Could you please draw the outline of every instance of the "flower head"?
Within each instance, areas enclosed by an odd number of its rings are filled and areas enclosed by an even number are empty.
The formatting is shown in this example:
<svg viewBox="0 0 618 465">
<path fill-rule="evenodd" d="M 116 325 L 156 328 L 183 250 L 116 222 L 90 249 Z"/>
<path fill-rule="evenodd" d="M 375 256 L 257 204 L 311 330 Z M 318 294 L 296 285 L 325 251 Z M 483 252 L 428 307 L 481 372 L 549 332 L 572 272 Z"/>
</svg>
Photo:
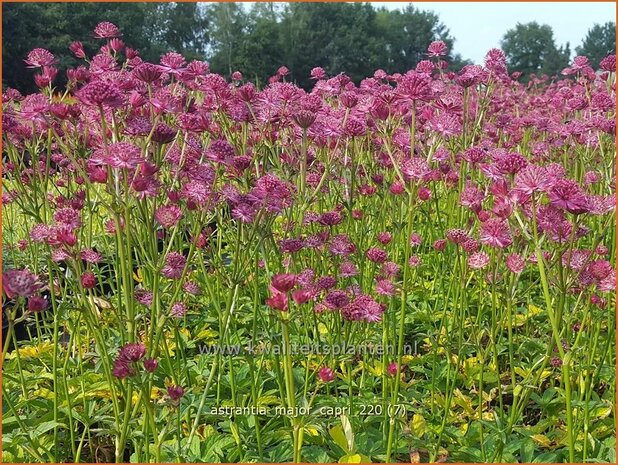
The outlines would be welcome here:
<svg viewBox="0 0 618 465">
<path fill-rule="evenodd" d="M 37 276 L 26 269 L 20 270 L 11 269 L 2 273 L 2 283 L 4 291 L 8 298 L 23 297 L 29 297 L 35 294 L 42 286 Z"/>
<path fill-rule="evenodd" d="M 114 38 L 122 36 L 118 27 L 110 22 L 101 22 L 95 27 L 94 32 L 94 37 L 98 39 Z"/>
<path fill-rule="evenodd" d="M 53 54 L 47 50 L 42 48 L 36 48 L 29 52 L 27 57 L 24 61 L 28 68 L 39 68 L 48 67 L 54 65 L 57 61 Z"/>
</svg>

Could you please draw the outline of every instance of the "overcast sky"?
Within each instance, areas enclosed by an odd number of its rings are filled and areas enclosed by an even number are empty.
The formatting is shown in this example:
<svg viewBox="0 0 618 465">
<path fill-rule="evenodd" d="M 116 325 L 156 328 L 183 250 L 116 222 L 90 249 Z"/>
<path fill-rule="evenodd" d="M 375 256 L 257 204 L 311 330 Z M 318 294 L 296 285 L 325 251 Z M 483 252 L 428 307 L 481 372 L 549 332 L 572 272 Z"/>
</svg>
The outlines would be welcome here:
<svg viewBox="0 0 618 465">
<path fill-rule="evenodd" d="M 433 10 L 450 30 L 451 35 L 455 38 L 454 51 L 477 63 L 482 63 L 485 54 L 489 49 L 500 46 L 500 41 L 505 31 L 513 27 L 519 22 L 523 23 L 533 21 L 550 25 L 553 29 L 557 45 L 570 42 L 572 53 L 576 46 L 580 45 L 590 27 L 597 23 L 601 24 L 610 21 L 616 21 L 616 4 L 599 2 L 556 3 L 542 2 L 485 3 L 477 2 L 455 3 L 429 2 L 412 2 L 418 9 Z M 389 8 L 402 8 L 409 2 L 375 2 L 375 4 Z"/>
</svg>

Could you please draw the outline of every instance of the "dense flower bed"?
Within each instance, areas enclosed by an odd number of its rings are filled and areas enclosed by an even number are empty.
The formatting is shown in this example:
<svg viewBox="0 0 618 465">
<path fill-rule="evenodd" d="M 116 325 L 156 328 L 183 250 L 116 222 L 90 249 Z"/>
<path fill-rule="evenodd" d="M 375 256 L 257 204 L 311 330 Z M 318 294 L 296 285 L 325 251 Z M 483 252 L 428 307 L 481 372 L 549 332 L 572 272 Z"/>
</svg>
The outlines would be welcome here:
<svg viewBox="0 0 618 465">
<path fill-rule="evenodd" d="M 169 52 L 156 64 L 143 62 L 112 23 L 100 23 L 94 32 L 104 45 L 90 58 L 77 41 L 70 48 L 85 63 L 69 71 L 66 89 L 54 88 L 56 58 L 43 48 L 31 51 L 24 62 L 33 69 L 40 93 L 24 96 L 9 88 L 3 94 L 3 461 L 301 461 L 310 462 L 411 461 L 615 461 L 615 268 L 615 55 L 604 59 L 597 73 L 579 56 L 559 80 L 534 77 L 525 85 L 507 71 L 503 51 L 490 50 L 483 66 L 467 66 L 457 73 L 446 71 L 444 43 L 434 42 L 414 71 L 390 75 L 380 69 L 356 86 L 345 74 L 329 77 L 321 67 L 311 71 L 316 85 L 308 92 L 285 80 L 289 70 L 282 66 L 262 90 L 233 73 L 230 81 L 209 71 L 208 64 Z"/>
</svg>

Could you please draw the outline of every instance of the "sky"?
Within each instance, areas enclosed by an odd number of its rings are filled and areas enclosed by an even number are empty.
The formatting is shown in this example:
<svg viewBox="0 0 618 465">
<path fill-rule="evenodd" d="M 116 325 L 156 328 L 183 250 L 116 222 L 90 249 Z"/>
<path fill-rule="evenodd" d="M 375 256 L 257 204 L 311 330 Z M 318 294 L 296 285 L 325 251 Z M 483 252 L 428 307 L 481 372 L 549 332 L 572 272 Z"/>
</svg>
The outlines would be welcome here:
<svg viewBox="0 0 618 465">
<path fill-rule="evenodd" d="M 616 19 L 616 3 L 580 2 L 575 3 L 559 2 L 531 2 L 525 3 L 471 2 L 459 3 L 437 2 L 412 2 L 415 7 L 424 10 L 432 10 L 438 15 L 442 23 L 448 27 L 451 35 L 455 38 L 454 51 L 476 63 L 482 63 L 486 52 L 492 48 L 500 46 L 500 41 L 505 32 L 520 23 L 535 21 L 541 24 L 547 24 L 552 27 L 557 46 L 570 42 L 572 54 L 575 47 L 581 44 L 587 33 L 588 29 L 596 23 L 602 24 Z M 389 8 L 401 8 L 406 6 L 409 2 L 374 2 L 375 4 Z"/>
</svg>

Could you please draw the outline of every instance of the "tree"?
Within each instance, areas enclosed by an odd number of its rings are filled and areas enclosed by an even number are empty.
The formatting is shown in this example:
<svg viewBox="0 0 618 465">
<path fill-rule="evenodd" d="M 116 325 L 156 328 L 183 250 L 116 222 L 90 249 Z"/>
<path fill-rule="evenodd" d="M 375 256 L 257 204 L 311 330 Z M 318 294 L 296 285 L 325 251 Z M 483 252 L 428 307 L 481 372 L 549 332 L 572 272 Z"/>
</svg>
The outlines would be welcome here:
<svg viewBox="0 0 618 465">
<path fill-rule="evenodd" d="M 37 47 L 45 47 L 59 59 L 58 67 L 61 71 L 56 82 L 62 86 L 65 81 L 64 69 L 77 64 L 68 47 L 73 40 L 82 41 L 87 54 L 92 57 L 104 43 L 92 37 L 94 28 L 100 21 L 109 21 L 117 25 L 123 34 L 122 39 L 128 46 L 139 50 L 143 60 L 156 62 L 166 51 L 173 50 L 186 54 L 188 58 L 204 57 L 208 42 L 208 29 L 203 10 L 195 4 L 179 3 L 156 3 L 144 2 L 127 4 L 119 3 L 3 3 L 2 31 L 3 53 L 3 86 L 13 87 L 23 92 L 30 92 L 36 89 L 32 79 L 33 71 L 26 68 L 23 62 L 29 51 Z"/>
<path fill-rule="evenodd" d="M 212 49 L 211 69 L 216 72 L 229 75 L 239 67 L 239 58 L 237 54 L 241 47 L 242 43 L 245 39 L 246 27 L 246 14 L 242 6 L 235 2 L 227 2 L 223 3 L 213 3 L 207 6 L 207 14 L 211 21 L 213 26 L 211 32 L 211 43 Z"/>
<path fill-rule="evenodd" d="M 427 48 L 431 42 L 440 40 L 446 43 L 449 50 L 447 61 L 459 68 L 465 64 L 460 56 L 451 54 L 454 41 L 445 25 L 440 22 L 438 16 L 433 12 L 416 9 L 412 4 L 403 9 L 389 10 L 383 7 L 378 10 L 377 17 L 377 26 L 380 34 L 385 40 L 385 51 L 379 66 L 388 72 L 404 72 L 415 67 L 422 60 L 427 59 Z"/>
<path fill-rule="evenodd" d="M 554 40 L 552 27 L 545 25 L 540 25 L 534 21 L 526 24 L 518 23 L 515 28 L 507 31 L 502 40 L 501 44 L 506 56 L 510 71 L 518 71 L 523 73 L 525 81 L 532 73 L 539 74 L 556 75 L 569 64 L 570 50 L 568 42 L 565 46 L 557 47 Z"/>
<path fill-rule="evenodd" d="M 247 79 L 254 81 L 261 85 L 266 82 L 269 76 L 273 75 L 278 68 L 286 62 L 285 50 L 286 48 L 282 38 L 281 11 L 272 3 L 255 3 L 246 18 L 245 35 L 236 52 L 238 67 Z"/>
<path fill-rule="evenodd" d="M 289 3 L 284 11 L 282 21 L 282 36 L 285 47 L 285 64 L 290 69 L 293 79 L 300 85 L 306 87 L 311 86 L 310 72 L 313 67 L 322 67 L 331 75 L 344 72 L 354 80 L 358 81 L 373 72 L 383 51 L 383 40 L 376 31 L 376 12 L 369 3 Z"/>
<path fill-rule="evenodd" d="M 597 67 L 602 59 L 609 54 L 616 54 L 616 26 L 614 22 L 608 22 L 602 25 L 595 24 L 588 32 L 581 45 L 575 48 L 577 55 L 583 55 L 588 57 L 592 66 Z"/>
<path fill-rule="evenodd" d="M 159 36 L 157 41 L 168 46 L 172 50 L 185 55 L 188 59 L 205 57 L 209 40 L 209 23 L 207 19 L 205 8 L 200 4 L 194 3 L 178 2 L 166 3 L 156 3 L 155 15 L 159 18 L 159 26 L 157 30 Z"/>
</svg>

